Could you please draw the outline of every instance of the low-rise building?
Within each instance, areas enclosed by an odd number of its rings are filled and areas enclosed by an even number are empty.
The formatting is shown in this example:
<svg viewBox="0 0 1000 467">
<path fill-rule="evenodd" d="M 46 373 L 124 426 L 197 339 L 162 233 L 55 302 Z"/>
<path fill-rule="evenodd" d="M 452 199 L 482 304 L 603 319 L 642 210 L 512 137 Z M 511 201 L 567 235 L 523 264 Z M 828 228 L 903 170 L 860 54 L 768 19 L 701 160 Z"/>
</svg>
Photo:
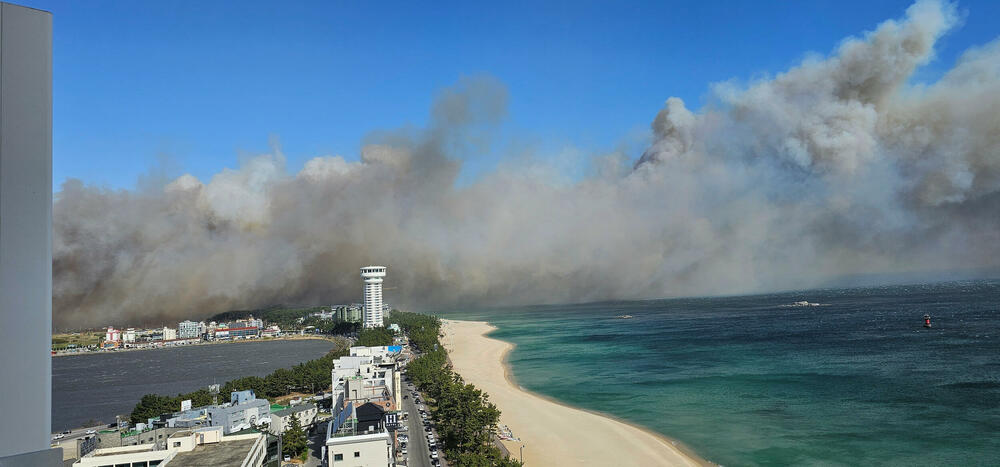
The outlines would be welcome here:
<svg viewBox="0 0 1000 467">
<path fill-rule="evenodd" d="M 95 435 L 96 447 L 100 449 L 116 447 L 131 446 L 143 444 L 154 444 L 157 449 L 166 449 L 166 439 L 174 433 L 189 428 L 173 427 L 160 427 L 158 428 L 141 431 L 137 430 L 124 433 L 114 430 L 102 430 Z"/>
<path fill-rule="evenodd" d="M 220 426 L 224 428 L 226 434 L 257 426 L 263 423 L 265 419 L 270 419 L 270 403 L 265 399 L 257 399 L 253 391 L 249 390 L 231 393 L 231 403 L 217 406 L 208 406 L 207 411 L 209 426 Z"/>
<path fill-rule="evenodd" d="M 318 413 L 318 409 L 315 403 L 303 403 L 297 405 L 271 412 L 270 416 L 271 422 L 268 431 L 274 434 L 283 434 L 291 426 L 292 416 L 296 417 L 303 428 L 307 428 L 315 423 Z"/>
<path fill-rule="evenodd" d="M 148 421 L 149 426 L 157 428 L 163 427 L 178 428 L 222 427 L 225 434 L 256 427 L 270 422 L 270 403 L 265 399 L 257 399 L 253 391 L 249 390 L 231 393 L 231 401 L 225 404 L 201 407 L 163 415 L 157 418 L 153 418 Z"/>
<path fill-rule="evenodd" d="M 266 457 L 266 439 L 263 433 L 253 433 L 225 436 L 221 427 L 208 427 L 191 430 L 184 430 L 173 433 L 167 440 L 165 448 L 160 449 L 154 444 L 144 444 L 133 446 L 97 449 L 83 456 L 72 465 L 80 467 L 127 466 L 165 466 L 176 467 L 209 466 L 262 467 Z"/>
<path fill-rule="evenodd" d="M 178 338 L 177 334 L 177 330 L 165 326 L 162 330 L 162 340 L 174 340 Z"/>
<path fill-rule="evenodd" d="M 330 467 L 348 466 L 375 467 L 390 467 L 394 464 L 393 447 L 393 437 L 386 429 L 384 424 L 385 412 L 382 408 L 374 404 L 366 404 L 356 407 L 350 406 L 328 424 L 325 445 L 325 453 L 326 465 Z"/>
</svg>

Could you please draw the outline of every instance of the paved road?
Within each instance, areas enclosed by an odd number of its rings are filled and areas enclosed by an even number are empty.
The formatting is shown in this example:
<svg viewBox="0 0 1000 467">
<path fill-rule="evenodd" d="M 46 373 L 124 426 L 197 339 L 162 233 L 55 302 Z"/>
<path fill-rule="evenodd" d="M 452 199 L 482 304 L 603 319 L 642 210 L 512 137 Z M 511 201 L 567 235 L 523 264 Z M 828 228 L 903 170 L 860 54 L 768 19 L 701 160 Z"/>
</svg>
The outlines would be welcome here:
<svg viewBox="0 0 1000 467">
<path fill-rule="evenodd" d="M 406 397 L 403 401 L 403 409 L 408 413 L 408 421 L 407 421 L 409 441 L 407 444 L 408 453 L 407 458 L 407 467 L 431 467 L 430 458 L 430 453 L 422 420 L 413 401 L 412 392 L 408 389 L 408 385 L 404 384 Z"/>
<path fill-rule="evenodd" d="M 81 428 L 73 430 L 69 434 L 65 434 L 64 437 L 58 440 L 52 440 L 51 442 L 54 444 L 58 444 L 62 442 L 73 441 L 78 438 L 82 438 L 88 436 L 87 431 L 92 430 L 97 432 L 103 429 L 108 429 L 108 426 L 106 424 L 103 424 L 92 427 Z M 56 436 L 56 434 L 53 434 L 52 437 Z"/>
</svg>

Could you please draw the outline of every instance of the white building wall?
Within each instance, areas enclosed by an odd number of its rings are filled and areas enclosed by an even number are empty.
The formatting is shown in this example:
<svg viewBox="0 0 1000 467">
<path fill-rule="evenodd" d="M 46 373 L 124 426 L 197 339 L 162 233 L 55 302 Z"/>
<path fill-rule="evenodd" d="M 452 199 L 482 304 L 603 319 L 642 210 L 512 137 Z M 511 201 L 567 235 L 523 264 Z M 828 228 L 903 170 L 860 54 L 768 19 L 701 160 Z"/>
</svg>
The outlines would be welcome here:
<svg viewBox="0 0 1000 467">
<path fill-rule="evenodd" d="M 392 465 L 391 461 L 395 458 L 392 454 L 392 440 L 387 432 L 382 433 L 352 436 L 337 438 L 328 438 L 327 443 L 327 467 L 386 467 Z"/>
<path fill-rule="evenodd" d="M 48 450 L 51 442 L 51 366 L 52 290 L 52 53 L 52 15 L 47 12 L 0 2 L 0 367 L 6 377 L 0 378 L 0 413 L 13 422 L 0 424 L 0 464 L 4 463 L 3 457 Z M 32 465 L 45 460 L 18 460 L 20 465 Z"/>
<path fill-rule="evenodd" d="M 379 327 L 383 325 L 382 292 L 382 286 L 383 280 L 386 275 L 386 268 L 381 266 L 369 266 L 361 269 L 361 273 L 364 283 L 364 291 L 363 324 L 365 328 Z"/>
<path fill-rule="evenodd" d="M 177 337 L 182 339 L 189 338 L 195 338 L 200 336 L 199 328 L 199 323 L 191 321 L 183 321 L 178 324 L 178 330 Z"/>
</svg>

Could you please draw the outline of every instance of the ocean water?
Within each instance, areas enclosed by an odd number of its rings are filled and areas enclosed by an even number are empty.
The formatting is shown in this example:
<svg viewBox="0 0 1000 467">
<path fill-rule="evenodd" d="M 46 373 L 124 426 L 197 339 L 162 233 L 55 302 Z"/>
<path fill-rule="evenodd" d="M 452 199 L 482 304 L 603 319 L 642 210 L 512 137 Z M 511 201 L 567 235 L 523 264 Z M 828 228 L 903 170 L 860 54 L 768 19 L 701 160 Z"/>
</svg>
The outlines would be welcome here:
<svg viewBox="0 0 1000 467">
<path fill-rule="evenodd" d="M 112 352 L 54 357 L 52 361 L 52 430 L 57 431 L 83 426 L 90 419 L 111 423 L 115 421 L 115 415 L 128 415 L 143 395 L 150 393 L 173 396 L 244 376 L 263 376 L 279 368 L 286 368 L 324 355 L 334 347 L 328 340 L 280 340 L 232 343 L 122 352 Z"/>
<path fill-rule="evenodd" d="M 734 297 L 619 302 L 440 312 L 444 318 L 487 320 L 500 328 L 492 336 L 517 344 L 509 359 L 516 381 L 527 389 L 579 407 L 611 415 L 679 440 L 705 459 L 727 466 L 782 465 L 1000 465 L 1000 281 L 970 281 L 938 284 L 823 290 Z M 823 306 L 785 306 L 804 299 Z M 932 329 L 922 328 L 924 314 L 932 315 Z M 629 313 L 634 319 L 614 318 Z"/>
</svg>

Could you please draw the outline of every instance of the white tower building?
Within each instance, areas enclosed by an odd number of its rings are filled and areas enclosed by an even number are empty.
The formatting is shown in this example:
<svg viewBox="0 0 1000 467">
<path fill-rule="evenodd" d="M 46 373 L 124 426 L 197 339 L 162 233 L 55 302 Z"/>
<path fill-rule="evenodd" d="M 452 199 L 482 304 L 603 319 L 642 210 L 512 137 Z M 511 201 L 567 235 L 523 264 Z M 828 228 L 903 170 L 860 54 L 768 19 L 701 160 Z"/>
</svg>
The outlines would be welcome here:
<svg viewBox="0 0 1000 467">
<path fill-rule="evenodd" d="M 361 276 L 364 281 L 364 300 L 363 317 L 362 321 L 365 328 L 379 327 L 383 326 L 382 293 L 382 285 L 383 279 L 386 275 L 386 267 L 378 266 L 368 266 L 361 269 Z"/>
</svg>

